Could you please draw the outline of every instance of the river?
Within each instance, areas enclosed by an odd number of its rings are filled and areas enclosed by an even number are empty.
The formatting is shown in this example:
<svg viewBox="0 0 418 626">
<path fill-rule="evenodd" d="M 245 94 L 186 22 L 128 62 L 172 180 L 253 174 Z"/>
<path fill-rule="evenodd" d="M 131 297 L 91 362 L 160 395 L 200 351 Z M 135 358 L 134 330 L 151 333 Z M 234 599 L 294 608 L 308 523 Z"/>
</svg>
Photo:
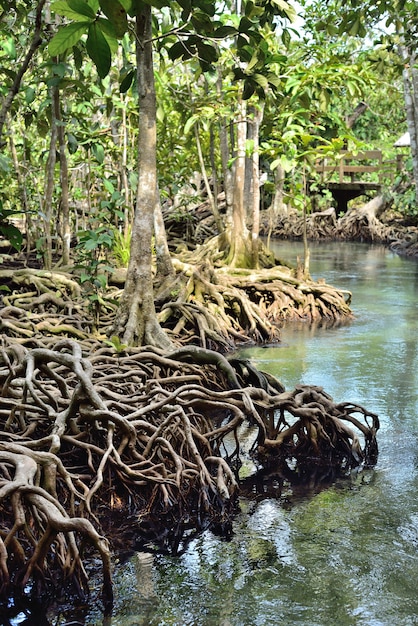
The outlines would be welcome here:
<svg viewBox="0 0 418 626">
<path fill-rule="evenodd" d="M 99 609 L 87 608 L 82 623 L 91 625 L 134 626 L 280 626 L 410 626 L 418 624 L 418 498 L 417 443 L 418 419 L 418 261 L 398 257 L 381 246 L 330 243 L 311 245 L 311 275 L 353 292 L 354 321 L 337 327 L 312 329 L 308 324 L 287 325 L 279 347 L 245 349 L 240 352 L 261 369 L 275 374 L 288 389 L 299 383 L 320 385 L 337 401 L 353 401 L 379 414 L 382 429 L 378 432 L 379 456 L 377 467 L 302 497 L 283 494 L 253 502 L 243 500 L 231 540 L 225 541 L 208 531 L 192 541 L 183 555 L 177 557 L 137 555 L 115 570 L 116 602 L 113 617 L 104 620 Z M 274 243 L 280 256 L 289 260 L 302 253 L 301 245 L 289 242 Z M 68 623 L 57 617 L 53 624 Z"/>
</svg>

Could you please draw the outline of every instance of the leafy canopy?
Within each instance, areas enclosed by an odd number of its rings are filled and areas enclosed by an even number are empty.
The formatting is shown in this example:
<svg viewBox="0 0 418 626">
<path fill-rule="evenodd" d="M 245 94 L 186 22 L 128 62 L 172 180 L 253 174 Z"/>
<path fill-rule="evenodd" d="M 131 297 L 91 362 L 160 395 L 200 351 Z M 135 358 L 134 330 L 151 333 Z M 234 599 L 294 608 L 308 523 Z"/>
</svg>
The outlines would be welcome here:
<svg viewBox="0 0 418 626">
<path fill-rule="evenodd" d="M 245 81 L 244 97 L 249 98 L 254 91 L 263 98 L 269 86 L 276 87 L 274 77 L 259 69 L 265 64 L 265 51 L 263 29 L 267 32 L 276 28 L 279 20 L 292 22 L 296 15 L 294 8 L 285 0 L 246 0 L 243 15 L 230 14 L 223 12 L 218 14 L 219 4 L 210 0 L 179 0 L 175 2 L 160 0 L 57 0 L 50 5 L 53 11 L 72 22 L 59 27 L 58 31 L 49 43 L 49 51 L 52 56 L 58 56 L 77 47 L 84 39 L 87 53 L 95 64 L 100 78 L 106 77 L 111 67 L 112 52 L 116 50 L 119 42 L 131 28 L 131 19 L 140 14 L 147 5 L 169 14 L 169 26 L 162 35 L 171 60 L 196 58 L 204 71 L 212 71 L 220 53 L 219 42 L 224 39 L 235 42 L 237 54 L 237 66 L 234 79 Z M 130 75 L 121 87 L 121 91 L 127 91 L 134 76 Z M 289 29 L 283 25 L 282 38 L 284 42 L 290 40 Z"/>
</svg>

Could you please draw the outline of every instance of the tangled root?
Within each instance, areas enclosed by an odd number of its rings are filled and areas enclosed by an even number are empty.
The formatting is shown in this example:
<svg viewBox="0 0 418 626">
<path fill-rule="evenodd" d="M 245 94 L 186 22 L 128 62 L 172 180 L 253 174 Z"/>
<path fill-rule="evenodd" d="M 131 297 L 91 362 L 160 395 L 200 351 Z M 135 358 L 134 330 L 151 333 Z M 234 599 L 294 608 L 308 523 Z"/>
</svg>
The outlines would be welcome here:
<svg viewBox="0 0 418 626">
<path fill-rule="evenodd" d="M 245 455 L 250 455 L 257 470 L 285 464 L 290 468 L 297 464 L 331 466 L 345 473 L 358 466 L 375 464 L 377 456 L 376 433 L 380 423 L 375 415 L 352 403 L 335 403 L 321 388 L 301 386 L 288 393 L 277 379 L 254 368 L 251 363 L 196 346 L 186 346 L 168 354 L 154 348 L 146 347 L 119 351 L 96 342 L 84 345 L 66 338 L 46 347 L 31 340 L 27 346 L 4 339 L 0 354 L 0 589 L 2 596 L 31 584 L 34 596 L 46 589 L 70 587 L 78 594 L 89 593 L 85 559 L 97 552 L 102 563 L 104 599 L 111 603 L 112 591 L 110 559 L 111 551 L 126 551 L 146 542 L 176 551 L 186 533 L 212 526 L 229 531 L 240 489 L 239 471 Z M 244 426 L 252 432 L 251 448 L 244 451 L 238 433 Z"/>
</svg>

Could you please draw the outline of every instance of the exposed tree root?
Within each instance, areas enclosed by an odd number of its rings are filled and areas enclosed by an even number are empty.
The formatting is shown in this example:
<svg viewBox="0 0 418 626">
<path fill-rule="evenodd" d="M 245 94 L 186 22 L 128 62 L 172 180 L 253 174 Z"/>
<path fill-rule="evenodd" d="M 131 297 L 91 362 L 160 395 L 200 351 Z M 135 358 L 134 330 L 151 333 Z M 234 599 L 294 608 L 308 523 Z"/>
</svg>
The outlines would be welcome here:
<svg viewBox="0 0 418 626">
<path fill-rule="evenodd" d="M 377 416 L 351 403 L 336 403 L 321 388 L 301 386 L 287 393 L 278 380 L 257 370 L 249 362 L 233 358 L 229 359 L 215 352 L 192 345 L 168 354 L 150 347 L 121 351 L 92 342 L 84 350 L 78 342 L 66 339 L 46 347 L 30 339 L 27 346 L 4 339 L 0 355 L 0 590 L 3 596 L 31 584 L 34 597 L 47 588 L 70 586 L 77 594 L 87 593 L 88 584 L 83 557 L 85 540 L 101 556 L 105 600 L 111 601 L 110 550 L 127 550 L 143 542 L 153 542 L 166 549 L 177 550 L 186 532 L 215 525 L 226 533 L 231 523 L 239 490 L 239 470 L 244 456 L 250 455 L 257 469 L 284 466 L 297 473 L 299 464 L 328 467 L 346 473 L 355 467 L 374 464 L 377 456 L 376 434 L 379 424 Z M 244 426 L 253 434 L 250 449 L 243 452 L 238 431 Z"/>
<path fill-rule="evenodd" d="M 181 255 L 188 261 L 173 260 L 178 273 L 176 284 L 170 283 L 169 294 L 163 288 L 160 292 L 157 301 L 161 307 L 159 318 L 162 325 L 171 329 L 175 337 L 180 334 L 183 342 L 197 344 L 214 349 L 230 350 L 235 345 L 250 342 L 271 342 L 280 339 L 280 328 L 285 321 L 294 320 L 316 321 L 320 319 L 330 319 L 337 321 L 351 318 L 350 302 L 351 294 L 343 290 L 339 290 L 321 281 L 317 282 L 298 276 L 298 271 L 282 265 L 257 270 L 233 269 L 210 263 L 195 264 L 196 257 L 208 257 L 214 251 L 212 240 L 194 252 Z"/>
<path fill-rule="evenodd" d="M 313 213 L 307 216 L 307 236 L 310 241 L 324 241 L 337 240 L 370 242 L 387 244 L 393 249 L 401 252 L 408 249 L 410 240 L 416 240 L 415 228 L 405 228 L 395 222 L 388 222 L 380 218 L 389 204 L 384 197 L 379 196 L 365 204 L 349 209 L 347 213 L 337 218 L 334 209 Z M 303 217 L 298 211 L 294 210 L 278 216 L 271 233 L 275 238 L 292 239 L 302 239 L 303 233 Z M 262 232 L 267 235 L 268 229 L 268 217 L 263 220 Z"/>
<path fill-rule="evenodd" d="M 258 270 L 234 270 L 217 263 L 217 241 L 211 240 L 193 252 L 182 253 L 182 259 L 174 258 L 175 278 L 170 277 L 169 284 L 156 286 L 156 304 L 160 325 L 166 329 L 173 343 L 195 344 L 225 352 L 233 350 L 238 344 L 272 342 L 280 339 L 280 326 L 287 320 L 317 321 L 321 319 L 338 321 L 351 318 L 350 294 L 326 284 L 301 277 L 298 271 L 281 264 Z M 101 306 L 93 308 L 87 296 L 83 299 L 75 277 L 70 274 L 21 269 L 11 273 L 7 270 L 0 270 L 0 279 L 7 279 L 9 292 L 5 292 L 0 310 L 0 331 L 15 340 L 24 342 L 32 338 L 45 341 L 47 337 L 61 336 L 86 341 L 93 335 L 105 339 L 113 325 L 114 316 L 117 309 L 115 303 L 120 296 L 121 290 L 112 286 L 101 298 Z"/>
</svg>

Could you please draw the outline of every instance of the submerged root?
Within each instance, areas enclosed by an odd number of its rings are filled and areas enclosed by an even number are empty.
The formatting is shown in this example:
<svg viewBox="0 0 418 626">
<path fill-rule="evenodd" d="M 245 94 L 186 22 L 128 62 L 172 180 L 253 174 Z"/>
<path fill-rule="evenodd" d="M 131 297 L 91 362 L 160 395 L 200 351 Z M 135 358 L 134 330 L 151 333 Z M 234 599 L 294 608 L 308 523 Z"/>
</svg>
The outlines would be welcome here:
<svg viewBox="0 0 418 626">
<path fill-rule="evenodd" d="M 95 342 L 84 347 L 73 340 L 61 340 L 48 348 L 31 340 L 31 348 L 5 341 L 0 353 L 0 386 L 2 401 L 0 408 L 0 588 L 3 595 L 32 583 L 34 595 L 50 587 L 71 585 L 77 594 L 89 591 L 84 559 L 94 550 L 101 556 L 105 598 L 111 602 L 110 550 L 125 551 L 151 542 L 166 550 L 178 550 L 186 535 L 210 526 L 229 532 L 240 487 L 239 469 L 248 453 L 258 471 L 285 463 L 323 465 L 345 473 L 356 467 L 374 464 L 377 456 L 376 433 L 379 426 L 377 416 L 351 403 L 336 404 L 321 388 L 301 386 L 287 393 L 277 379 L 256 369 L 249 361 L 225 357 L 216 352 L 191 345 L 168 354 L 150 346 L 119 351 Z M 244 426 L 254 434 L 251 449 L 243 451 L 239 433 Z M 86 539 L 91 551 L 82 552 Z"/>
</svg>

